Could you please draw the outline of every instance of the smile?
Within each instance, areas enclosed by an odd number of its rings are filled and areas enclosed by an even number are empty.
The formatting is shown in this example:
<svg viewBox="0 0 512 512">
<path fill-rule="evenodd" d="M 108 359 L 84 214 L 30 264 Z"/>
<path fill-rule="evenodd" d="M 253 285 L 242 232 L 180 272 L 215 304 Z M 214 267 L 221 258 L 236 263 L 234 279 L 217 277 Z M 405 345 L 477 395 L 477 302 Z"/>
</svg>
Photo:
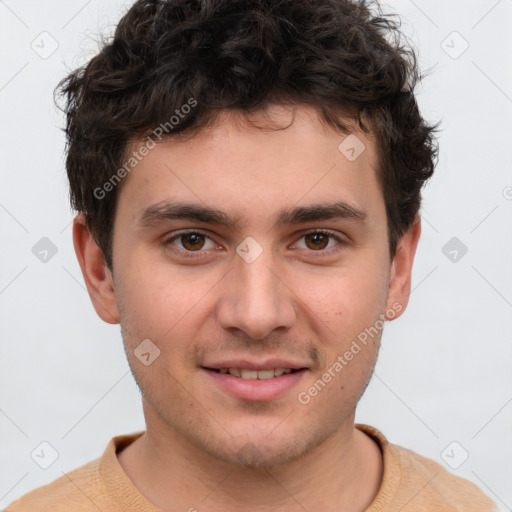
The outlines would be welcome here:
<svg viewBox="0 0 512 512">
<path fill-rule="evenodd" d="M 298 370 L 280 368 L 276 369 L 256 370 L 240 368 L 222 368 L 218 369 L 212 369 L 212 371 L 215 371 L 221 374 L 227 374 L 247 380 L 266 380 L 271 379 L 275 377 L 281 377 L 282 375 L 289 374 Z"/>
<path fill-rule="evenodd" d="M 215 388 L 222 392 L 244 401 L 269 401 L 274 400 L 287 393 L 291 393 L 293 388 L 297 387 L 308 371 L 306 368 L 275 368 L 251 369 L 240 367 L 222 367 L 217 368 L 202 367 L 203 374 Z"/>
</svg>

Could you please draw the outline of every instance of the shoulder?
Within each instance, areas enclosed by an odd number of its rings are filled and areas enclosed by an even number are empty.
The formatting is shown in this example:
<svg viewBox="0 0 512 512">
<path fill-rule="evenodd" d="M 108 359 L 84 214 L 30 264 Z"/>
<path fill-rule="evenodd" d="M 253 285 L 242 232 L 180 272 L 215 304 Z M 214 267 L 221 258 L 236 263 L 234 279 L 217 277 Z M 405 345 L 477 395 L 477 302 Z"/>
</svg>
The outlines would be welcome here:
<svg viewBox="0 0 512 512">
<path fill-rule="evenodd" d="M 100 473 L 100 459 L 96 459 L 70 472 L 66 473 L 55 481 L 31 491 L 9 505 L 4 512 L 29 512 L 38 511 L 67 512 L 71 510 L 75 512 L 97 512 L 101 496 L 105 494 L 104 485 Z"/>
<path fill-rule="evenodd" d="M 487 496 L 472 482 L 449 472 L 440 464 L 411 450 L 401 446 L 389 443 L 383 434 L 373 427 L 359 424 L 355 427 L 372 437 L 379 446 L 383 454 L 384 466 L 383 478 L 380 490 L 367 512 L 410 510 L 417 512 L 425 512 L 433 510 L 441 512 L 492 512 L 498 509 L 491 499 Z"/>
<path fill-rule="evenodd" d="M 4 512 L 98 512 L 98 510 L 105 512 L 153 511 L 158 510 L 151 506 L 137 490 L 123 471 L 118 461 L 116 454 L 141 436 L 143 432 L 118 436 L 110 440 L 102 456 L 72 471 L 65 473 L 55 481 L 31 491 L 9 505 Z"/>
<path fill-rule="evenodd" d="M 405 498 L 424 506 L 431 506 L 444 507 L 437 509 L 449 512 L 490 512 L 497 510 L 492 500 L 487 496 L 473 483 L 468 480 L 451 473 L 438 463 L 411 450 L 397 445 L 392 445 L 400 460 L 401 472 L 401 491 Z"/>
</svg>

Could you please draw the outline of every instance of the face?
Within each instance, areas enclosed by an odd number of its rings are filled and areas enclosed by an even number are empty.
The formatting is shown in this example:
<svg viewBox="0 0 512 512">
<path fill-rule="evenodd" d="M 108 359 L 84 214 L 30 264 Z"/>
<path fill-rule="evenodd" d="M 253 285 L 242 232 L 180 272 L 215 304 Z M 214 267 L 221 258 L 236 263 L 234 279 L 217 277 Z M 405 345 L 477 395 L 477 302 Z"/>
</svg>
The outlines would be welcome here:
<svg viewBox="0 0 512 512">
<path fill-rule="evenodd" d="M 105 272 L 103 288 L 91 293 L 98 312 L 106 321 L 120 321 L 128 360 L 143 394 L 148 431 L 168 432 L 221 461 L 248 466 L 271 467 L 291 461 L 313 449 L 353 421 L 356 404 L 368 382 L 376 360 L 384 318 L 397 317 L 406 306 L 412 260 L 417 238 L 405 238 L 393 262 L 389 258 L 385 203 L 376 177 L 377 157 L 374 141 L 355 131 L 366 148 L 356 159 L 349 159 L 337 148 L 347 136 L 323 125 L 312 108 L 296 107 L 293 124 L 284 130 L 260 129 L 247 123 L 243 117 L 225 113 L 213 126 L 185 140 L 171 140 L 154 147 L 125 179 L 119 192 L 113 236 L 113 276 Z M 291 110 L 276 106 L 251 118 L 259 125 L 290 125 Z"/>
</svg>

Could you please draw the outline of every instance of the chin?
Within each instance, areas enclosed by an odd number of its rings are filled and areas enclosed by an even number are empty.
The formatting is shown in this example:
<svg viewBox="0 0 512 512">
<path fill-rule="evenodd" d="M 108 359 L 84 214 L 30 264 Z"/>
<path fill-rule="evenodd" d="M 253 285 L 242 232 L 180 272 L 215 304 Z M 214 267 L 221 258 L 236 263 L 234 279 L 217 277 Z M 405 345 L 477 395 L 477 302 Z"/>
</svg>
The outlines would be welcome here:
<svg viewBox="0 0 512 512">
<path fill-rule="evenodd" d="M 326 432 L 314 432 L 308 431 L 309 437 L 303 432 L 291 432 L 284 429 L 277 436 L 275 432 L 269 435 L 268 430 L 257 432 L 252 430 L 249 434 L 247 430 L 240 436 L 233 435 L 223 442 L 211 439 L 196 439 L 199 443 L 202 450 L 211 456 L 228 464 L 243 469 L 261 471 L 267 471 L 287 465 L 299 459 L 319 445 L 330 435 Z"/>
<path fill-rule="evenodd" d="M 243 469 L 262 471 L 271 470 L 288 464 L 301 457 L 305 452 L 304 447 L 291 444 L 288 440 L 285 444 L 278 446 L 266 444 L 259 442 L 247 441 L 237 450 L 233 452 L 233 444 L 230 446 L 218 447 L 215 449 L 207 449 L 213 457 L 223 461 L 230 465 Z"/>
</svg>

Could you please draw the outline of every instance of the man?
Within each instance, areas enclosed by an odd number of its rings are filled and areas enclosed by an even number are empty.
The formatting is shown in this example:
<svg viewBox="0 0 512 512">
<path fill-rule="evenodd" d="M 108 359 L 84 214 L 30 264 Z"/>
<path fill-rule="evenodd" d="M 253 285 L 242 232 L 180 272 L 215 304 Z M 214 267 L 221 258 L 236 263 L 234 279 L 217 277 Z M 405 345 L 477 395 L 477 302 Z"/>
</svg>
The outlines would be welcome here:
<svg viewBox="0 0 512 512">
<path fill-rule="evenodd" d="M 229 511 L 234 510 L 412 511 L 490 511 L 494 505 L 475 485 L 444 470 L 438 463 L 388 442 L 376 428 L 354 424 L 356 406 L 370 379 L 377 358 L 384 322 L 401 316 L 408 303 L 412 266 L 421 228 L 418 214 L 423 184 L 433 173 L 436 150 L 434 128 L 421 119 L 413 92 L 418 79 L 414 52 L 403 45 L 397 26 L 374 7 L 346 0 L 139 0 L 120 21 L 114 37 L 87 65 L 68 76 L 60 86 L 67 99 L 67 166 L 73 207 L 78 211 L 73 228 L 74 246 L 91 299 L 99 316 L 108 323 L 120 323 L 128 361 L 143 396 L 146 432 L 113 438 L 102 457 L 25 496 L 8 507 L 7 511 Z"/>
</svg>

